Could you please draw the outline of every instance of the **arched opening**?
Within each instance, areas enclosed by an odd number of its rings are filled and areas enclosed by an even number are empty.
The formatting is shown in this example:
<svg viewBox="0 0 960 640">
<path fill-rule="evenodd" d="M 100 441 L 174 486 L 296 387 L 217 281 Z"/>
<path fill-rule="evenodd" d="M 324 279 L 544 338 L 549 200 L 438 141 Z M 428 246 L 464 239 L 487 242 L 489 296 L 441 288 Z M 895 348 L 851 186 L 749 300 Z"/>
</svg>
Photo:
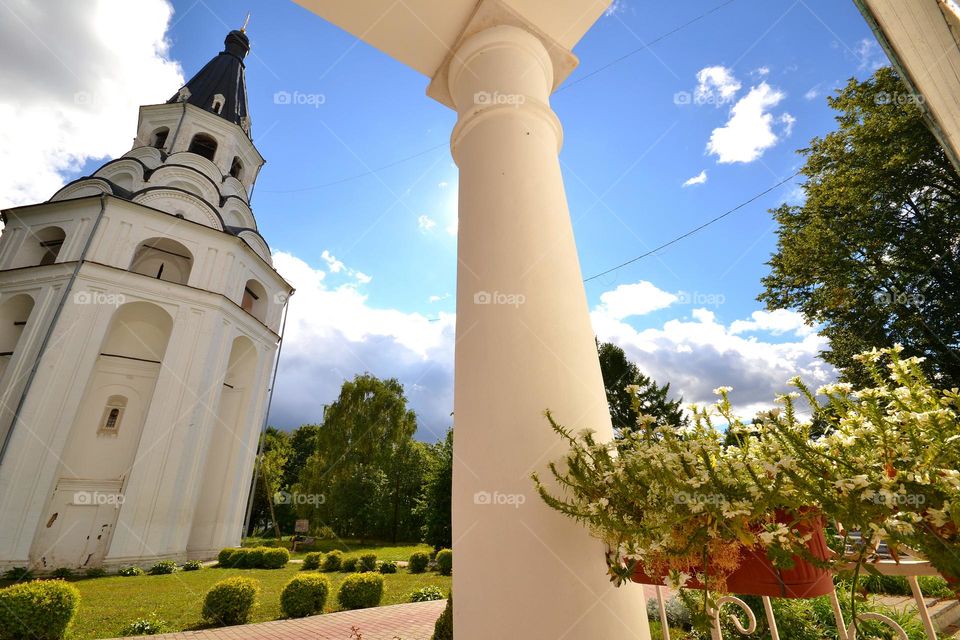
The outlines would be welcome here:
<svg viewBox="0 0 960 640">
<path fill-rule="evenodd" d="M 263 323 L 266 323 L 267 299 L 267 294 L 265 288 L 258 281 L 251 279 L 245 284 L 241 303 L 241 308 L 252 315 Z"/>
<path fill-rule="evenodd" d="M 187 550 L 199 554 L 213 552 L 229 544 L 242 523 L 244 502 L 237 500 L 225 500 L 224 495 L 229 488 L 243 486 L 250 472 L 250 462 L 256 449 L 256 436 L 258 425 L 251 420 L 251 411 L 258 391 L 255 387 L 258 358 L 257 348 L 249 338 L 241 336 L 234 339 L 224 377 L 220 400 L 206 439 L 206 450 L 204 462 L 204 476 L 194 514 Z"/>
<path fill-rule="evenodd" d="M 50 226 L 35 232 L 29 231 L 20 248 L 14 262 L 14 267 L 42 266 L 55 263 L 58 257 L 66 237 L 64 230 L 60 227 Z"/>
<path fill-rule="evenodd" d="M 83 496 L 92 494 L 121 495 L 124 483 L 135 463 L 173 326 L 173 318 L 159 306 L 145 302 L 132 302 L 120 306 L 115 312 L 101 344 L 101 352 L 94 365 L 64 447 L 55 487 L 42 521 L 50 525 L 41 529 L 34 542 L 31 560 L 49 567 L 83 568 L 99 565 L 107 554 L 119 514 L 126 506 L 121 502 L 83 500 Z M 169 428 L 168 424 L 158 424 L 157 433 Z"/>
<path fill-rule="evenodd" d="M 211 110 L 215 113 L 220 114 L 222 111 L 225 101 L 223 94 L 216 94 L 213 99 L 211 106 Z"/>
<path fill-rule="evenodd" d="M 169 127 L 160 127 L 151 134 L 150 142 L 150 146 L 159 149 L 164 149 L 169 133 Z"/>
<path fill-rule="evenodd" d="M 34 300 L 30 295 L 20 294 L 14 296 L 0 304 L 0 377 L 1 379 L 14 353 L 34 307 Z"/>
<path fill-rule="evenodd" d="M 183 244 L 167 238 L 152 238 L 141 243 L 134 255 L 129 271 L 169 282 L 187 285 L 192 268 L 193 258 L 191 253 Z"/>
<path fill-rule="evenodd" d="M 238 180 L 242 180 L 243 166 L 242 162 L 239 157 L 234 157 L 232 162 L 230 171 L 230 175 Z"/>
<path fill-rule="evenodd" d="M 214 161 L 218 145 L 215 139 L 210 135 L 202 133 L 198 133 L 192 139 L 188 149 L 189 152 L 199 155 L 211 161 Z"/>
</svg>

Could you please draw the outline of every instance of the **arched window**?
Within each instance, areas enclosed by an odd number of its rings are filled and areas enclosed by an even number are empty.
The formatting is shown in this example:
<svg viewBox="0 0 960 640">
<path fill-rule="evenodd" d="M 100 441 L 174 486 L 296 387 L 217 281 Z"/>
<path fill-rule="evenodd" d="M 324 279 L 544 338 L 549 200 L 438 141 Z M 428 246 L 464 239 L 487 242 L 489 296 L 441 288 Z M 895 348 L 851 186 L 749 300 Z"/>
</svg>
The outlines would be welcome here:
<svg viewBox="0 0 960 640">
<path fill-rule="evenodd" d="M 128 402 L 126 397 L 119 395 L 113 395 L 108 398 L 100 424 L 97 433 L 114 435 L 118 433 L 122 420 L 124 411 Z"/>
<path fill-rule="evenodd" d="M 242 162 L 239 157 L 234 157 L 231 167 L 230 171 L 230 175 L 238 180 L 242 179 L 243 166 Z"/>
<path fill-rule="evenodd" d="M 216 94 L 213 99 L 211 110 L 219 115 L 221 113 L 225 102 L 224 96 L 221 94 Z"/>
<path fill-rule="evenodd" d="M 262 322 L 266 323 L 267 299 L 267 293 L 263 286 L 258 281 L 250 279 L 245 286 L 240 307 Z"/>
<path fill-rule="evenodd" d="M 210 135 L 202 133 L 198 133 L 193 138 L 189 146 L 188 151 L 196 154 L 213 161 L 215 157 L 218 145 L 215 139 Z"/>
<path fill-rule="evenodd" d="M 160 127 L 151 134 L 150 146 L 159 149 L 164 149 L 169 133 L 169 128 L 165 127 Z"/>
<path fill-rule="evenodd" d="M 29 229 L 22 243 L 13 262 L 12 267 L 17 268 L 55 264 L 65 240 L 66 235 L 63 229 L 59 227 L 51 226 L 39 230 Z"/>
<path fill-rule="evenodd" d="M 6 299 L 0 307 L 0 357 L 11 356 L 16 349 L 19 340 L 25 328 L 34 306 L 33 298 L 25 294 L 19 294 Z"/>
<path fill-rule="evenodd" d="M 183 244 L 167 238 L 154 238 L 143 241 L 135 253 L 129 271 L 169 282 L 181 284 L 188 284 L 193 262 L 192 254 Z"/>
</svg>

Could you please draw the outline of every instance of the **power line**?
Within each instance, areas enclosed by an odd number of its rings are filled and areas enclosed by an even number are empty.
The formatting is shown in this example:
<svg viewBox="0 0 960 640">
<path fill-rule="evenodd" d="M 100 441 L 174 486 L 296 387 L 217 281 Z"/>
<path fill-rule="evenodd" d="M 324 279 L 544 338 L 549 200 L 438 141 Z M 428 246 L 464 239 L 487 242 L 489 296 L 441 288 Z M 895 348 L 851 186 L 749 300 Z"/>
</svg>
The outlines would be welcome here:
<svg viewBox="0 0 960 640">
<path fill-rule="evenodd" d="M 313 186 L 290 189 L 272 190 L 262 189 L 261 192 L 272 193 L 293 193 L 320 189 L 340 184 L 370 175 L 428 154 L 441 148 L 449 145 L 445 142 L 409 156 L 397 160 L 382 166 L 358 174 L 333 181 Z"/>
<path fill-rule="evenodd" d="M 568 82 L 555 91 L 554 94 L 560 93 L 598 74 L 612 66 L 630 57 L 647 49 L 674 34 L 690 26 L 725 7 L 733 3 L 736 0 L 727 0 L 705 12 L 646 43 L 642 46 L 627 53 L 575 80 Z"/>
<path fill-rule="evenodd" d="M 723 213 L 693 229 L 643 254 L 604 271 L 584 279 L 584 283 L 590 281 L 634 263 L 676 243 L 727 217 L 751 203 L 782 186 L 800 174 L 802 170 L 797 172 L 733 208 Z"/>
</svg>

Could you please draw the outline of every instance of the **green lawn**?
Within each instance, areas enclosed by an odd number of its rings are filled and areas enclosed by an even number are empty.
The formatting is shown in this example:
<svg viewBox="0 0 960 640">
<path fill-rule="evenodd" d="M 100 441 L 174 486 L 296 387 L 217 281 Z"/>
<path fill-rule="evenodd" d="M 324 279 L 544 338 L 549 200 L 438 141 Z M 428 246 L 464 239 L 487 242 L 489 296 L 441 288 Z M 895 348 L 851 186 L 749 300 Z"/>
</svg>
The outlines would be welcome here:
<svg viewBox="0 0 960 640">
<path fill-rule="evenodd" d="M 285 568 L 276 570 L 254 570 L 207 568 L 191 572 L 179 572 L 169 575 L 129 577 L 112 576 L 101 578 L 71 580 L 81 593 L 81 605 L 72 627 L 71 640 L 90 640 L 117 636 L 123 627 L 137 618 L 147 618 L 155 614 L 168 623 L 168 632 L 197 628 L 201 625 L 200 613 L 205 592 L 215 583 L 230 576 L 241 575 L 258 579 L 262 585 L 259 605 L 253 614 L 252 623 L 280 618 L 279 595 L 284 585 L 300 571 L 300 563 L 289 563 Z M 434 584 L 445 592 L 449 591 L 452 579 L 433 572 L 414 575 L 403 569 L 399 573 L 384 575 L 385 587 L 382 605 L 405 603 L 413 590 Z M 360 548 L 352 547 L 347 557 L 373 551 L 383 560 L 406 560 L 413 551 L 426 550 L 424 546 L 372 547 Z M 336 592 L 347 573 L 330 573 L 331 589 L 325 612 L 337 611 Z"/>
<path fill-rule="evenodd" d="M 292 558 L 301 558 L 305 553 L 313 551 L 326 552 L 336 549 L 344 552 L 344 557 L 356 556 L 371 552 L 378 554 L 378 560 L 406 561 L 414 552 L 421 551 L 429 553 L 432 549 L 429 545 L 421 544 L 402 544 L 398 545 L 388 542 L 345 540 L 339 539 L 321 540 L 317 539 L 312 545 L 298 549 L 295 553 L 290 554 Z M 257 546 L 264 545 L 271 546 L 276 540 L 272 538 L 250 538 L 245 541 L 244 546 Z M 289 538 L 284 538 L 284 546 L 290 548 Z"/>
</svg>

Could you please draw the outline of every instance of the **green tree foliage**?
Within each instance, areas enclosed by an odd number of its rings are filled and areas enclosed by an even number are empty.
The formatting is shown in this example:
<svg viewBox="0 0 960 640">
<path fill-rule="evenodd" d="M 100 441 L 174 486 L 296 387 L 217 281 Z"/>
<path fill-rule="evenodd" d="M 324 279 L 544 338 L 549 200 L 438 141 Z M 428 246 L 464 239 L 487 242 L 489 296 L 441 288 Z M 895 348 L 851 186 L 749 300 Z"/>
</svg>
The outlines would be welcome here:
<svg viewBox="0 0 960 640">
<path fill-rule="evenodd" d="M 637 413 L 633 407 L 631 394 L 625 390 L 628 385 L 635 385 L 639 387 L 640 405 L 647 414 L 655 416 L 664 423 L 678 427 L 688 423 L 681 408 L 682 399 L 672 400 L 669 396 L 670 383 L 661 386 L 640 371 L 636 364 L 628 360 L 623 349 L 611 343 L 600 343 L 598 348 L 601 370 L 614 429 L 618 431 L 632 430 L 636 427 Z"/>
<path fill-rule="evenodd" d="M 901 342 L 905 356 L 925 356 L 924 366 L 943 388 L 960 386 L 960 297 L 960 191 L 960 176 L 926 125 L 917 106 L 894 71 L 885 67 L 863 82 L 853 79 L 828 102 L 835 111 L 839 128 L 799 152 L 805 156 L 805 203 L 798 206 L 783 205 L 772 212 L 779 225 L 777 252 L 771 257 L 771 274 L 762 280 L 766 290 L 758 297 L 771 309 L 798 309 L 811 323 L 824 323 L 821 333 L 829 339 L 830 349 L 821 355 L 842 370 L 845 377 L 855 383 L 867 382 L 862 368 L 854 362 L 853 355 L 873 347 L 887 348 Z"/>
<path fill-rule="evenodd" d="M 289 488 L 285 480 L 287 464 L 293 453 L 289 434 L 268 426 L 263 435 L 263 444 L 262 451 L 258 459 L 257 479 L 253 497 L 253 507 L 248 532 L 274 530 L 274 517 L 281 532 L 290 532 L 293 527 L 294 512 L 289 504 L 277 503 L 276 494 Z M 275 502 L 272 506 L 269 501 Z"/>
<path fill-rule="evenodd" d="M 299 472 L 299 481 L 294 490 L 307 495 L 323 495 L 322 503 L 297 505 L 299 516 L 310 519 L 313 526 L 328 525 L 342 537 L 418 540 L 422 523 L 414 508 L 429 464 L 430 448 L 412 439 L 416 426 L 416 416 L 407 406 L 402 385 L 395 379 L 382 380 L 370 374 L 364 374 L 344 383 L 336 401 L 327 407 L 322 425 L 307 439 L 313 442 L 314 449 Z"/>
<path fill-rule="evenodd" d="M 453 447 L 453 429 L 449 429 L 445 438 L 432 446 L 432 463 L 427 473 L 420 502 L 418 507 L 423 519 L 423 540 L 437 549 L 452 547 L 452 526 L 451 522 Z"/>
</svg>

